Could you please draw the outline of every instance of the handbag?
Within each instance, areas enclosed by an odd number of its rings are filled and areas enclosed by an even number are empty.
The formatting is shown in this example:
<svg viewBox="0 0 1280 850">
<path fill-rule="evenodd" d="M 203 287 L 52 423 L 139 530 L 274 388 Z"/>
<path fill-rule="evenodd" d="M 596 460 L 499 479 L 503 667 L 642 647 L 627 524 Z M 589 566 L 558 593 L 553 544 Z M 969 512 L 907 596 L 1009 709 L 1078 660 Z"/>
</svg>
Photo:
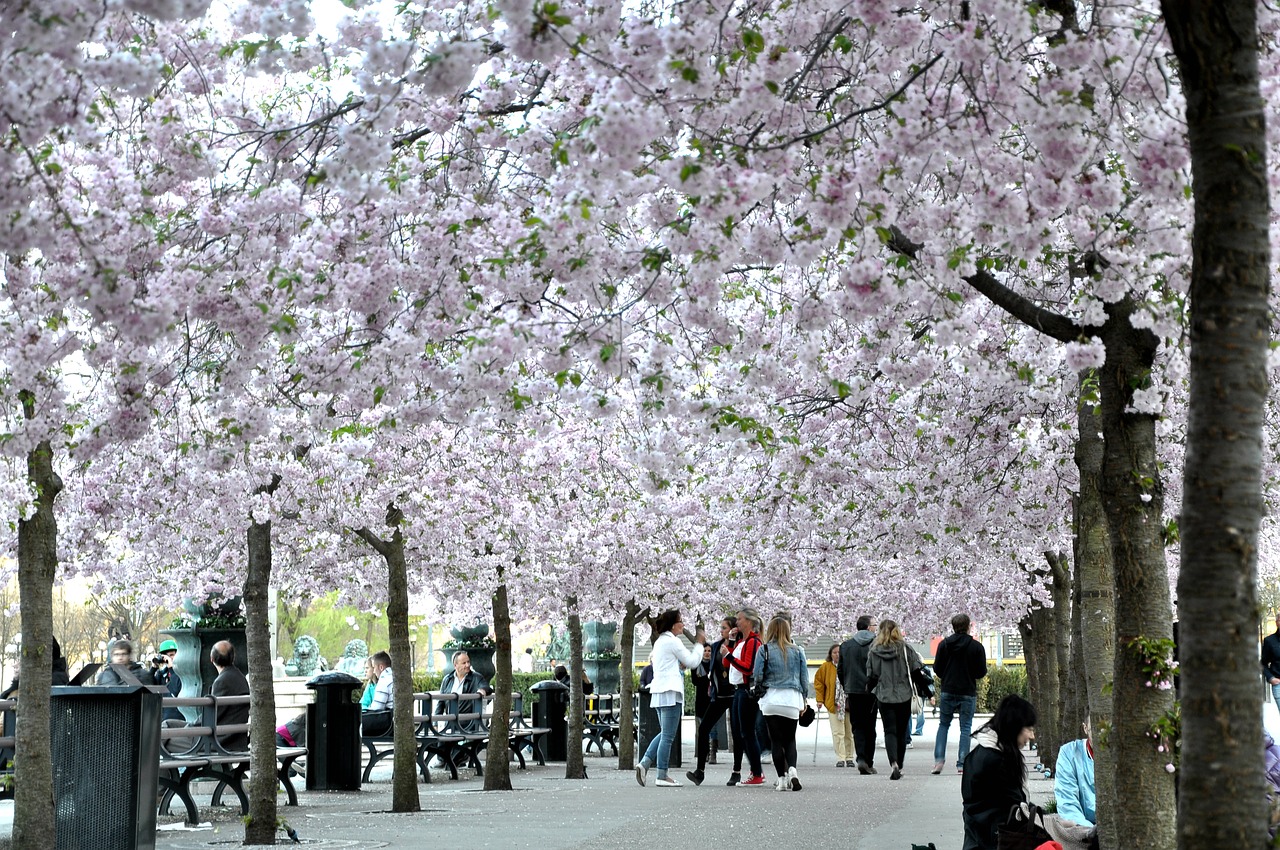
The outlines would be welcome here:
<svg viewBox="0 0 1280 850">
<path fill-rule="evenodd" d="M 1044 812 L 1037 805 L 1024 803 L 1012 808 L 1007 822 L 997 828 L 997 850 L 1035 850 L 1043 844 L 1055 840 L 1044 826 Z"/>
<path fill-rule="evenodd" d="M 911 687 L 912 694 L 910 704 L 910 713 L 913 716 L 923 713 L 923 702 L 920 696 L 911 670 L 909 666 L 909 661 L 906 646 L 904 642 L 902 653 L 904 661 L 904 667 L 907 671 L 908 675 L 908 681 Z"/>
<path fill-rule="evenodd" d="M 767 644 L 762 644 L 761 648 L 764 653 L 764 664 L 761 677 L 753 678 L 748 690 L 748 695 L 757 701 L 763 698 L 768 689 L 768 687 L 764 680 L 767 678 L 768 662 L 768 657 Z"/>
<path fill-rule="evenodd" d="M 806 727 L 812 724 L 816 716 L 816 713 L 812 706 L 806 705 L 801 711 L 797 721 L 799 726 Z"/>
</svg>

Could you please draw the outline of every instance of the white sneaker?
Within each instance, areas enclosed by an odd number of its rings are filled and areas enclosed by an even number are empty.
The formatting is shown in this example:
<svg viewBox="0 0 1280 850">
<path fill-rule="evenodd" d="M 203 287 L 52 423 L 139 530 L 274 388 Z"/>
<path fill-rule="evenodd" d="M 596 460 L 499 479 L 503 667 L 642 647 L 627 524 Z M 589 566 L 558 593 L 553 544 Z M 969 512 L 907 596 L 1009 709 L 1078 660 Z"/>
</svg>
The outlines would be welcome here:
<svg viewBox="0 0 1280 850">
<path fill-rule="evenodd" d="M 914 745 L 913 741 L 908 741 L 908 742 L 906 746 L 907 749 L 914 749 Z"/>
<path fill-rule="evenodd" d="M 655 780 L 655 787 L 682 787 L 682 784 L 673 778 L 669 777 L 660 777 Z"/>
<path fill-rule="evenodd" d="M 802 786 L 797 774 L 796 768 L 792 765 L 789 769 L 785 778 L 788 783 L 789 790 L 796 791 L 800 791 Z"/>
<path fill-rule="evenodd" d="M 790 790 L 790 781 L 789 776 L 779 776 L 775 783 L 775 791 L 781 792 Z"/>
<path fill-rule="evenodd" d="M 646 783 L 648 768 L 642 764 L 638 764 L 635 769 L 635 774 L 638 784 L 644 787 Z"/>
</svg>

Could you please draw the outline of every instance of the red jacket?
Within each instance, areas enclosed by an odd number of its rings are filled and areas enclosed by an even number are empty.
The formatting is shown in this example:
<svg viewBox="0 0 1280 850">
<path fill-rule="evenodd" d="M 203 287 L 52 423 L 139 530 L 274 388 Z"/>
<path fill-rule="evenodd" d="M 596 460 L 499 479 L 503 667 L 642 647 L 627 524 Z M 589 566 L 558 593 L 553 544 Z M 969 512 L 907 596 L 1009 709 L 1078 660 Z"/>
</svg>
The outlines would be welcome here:
<svg viewBox="0 0 1280 850">
<path fill-rule="evenodd" d="M 743 676 L 745 680 L 750 680 L 753 672 L 755 655 L 762 644 L 759 635 L 752 631 L 742 642 L 741 658 L 736 657 L 732 651 L 723 658 L 724 667 L 737 669 Z"/>
</svg>

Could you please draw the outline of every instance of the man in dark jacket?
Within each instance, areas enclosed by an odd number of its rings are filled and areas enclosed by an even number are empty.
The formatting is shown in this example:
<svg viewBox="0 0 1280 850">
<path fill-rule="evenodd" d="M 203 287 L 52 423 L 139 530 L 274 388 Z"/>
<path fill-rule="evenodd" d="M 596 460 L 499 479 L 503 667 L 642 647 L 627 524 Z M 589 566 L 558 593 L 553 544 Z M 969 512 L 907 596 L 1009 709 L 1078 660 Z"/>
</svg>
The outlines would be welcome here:
<svg viewBox="0 0 1280 850">
<path fill-rule="evenodd" d="M 958 713 L 960 731 L 959 750 L 956 764 L 958 773 L 963 773 L 963 765 L 970 748 L 972 722 L 976 707 L 976 681 L 986 675 L 987 669 L 985 651 L 982 644 L 969 636 L 970 618 L 965 614 L 957 614 L 950 620 L 954 633 L 941 642 L 936 652 L 933 672 L 942 681 L 938 701 L 939 727 L 935 741 L 933 774 L 939 774 L 945 765 L 947 738 L 953 715 Z"/>
<path fill-rule="evenodd" d="M 250 691 L 247 679 L 235 664 L 235 648 L 229 641 L 222 640 L 214 644 L 210 652 L 210 661 L 219 672 L 212 684 L 210 692 L 213 697 L 248 696 Z M 249 722 L 250 707 L 247 701 L 242 704 L 218 706 L 216 720 L 217 726 L 245 724 Z M 219 735 L 219 744 L 228 751 L 244 751 L 249 749 L 249 737 L 246 731 L 227 735 Z"/>
<path fill-rule="evenodd" d="M 1262 644 L 1261 659 L 1264 678 L 1270 687 L 1276 705 L 1280 708 L 1280 612 L 1275 619 L 1277 628 L 1276 632 L 1265 637 Z"/>
<path fill-rule="evenodd" d="M 876 632 L 869 630 L 874 618 L 868 615 L 861 615 L 857 621 L 857 631 L 855 635 L 841 644 L 837 669 L 837 675 L 847 696 L 847 709 L 853 734 L 857 767 L 861 774 L 873 774 L 877 772 L 874 766 L 877 736 L 876 729 L 877 699 L 867 688 L 867 663 L 870 647 Z"/>
<path fill-rule="evenodd" d="M 125 666 L 139 683 L 149 686 L 155 684 L 153 674 L 135 660 L 133 643 L 128 638 L 119 638 L 113 644 L 110 650 L 110 664 L 104 666 L 99 672 L 93 684 L 104 686 L 125 686 L 135 684 L 124 679 L 117 670 L 117 666 Z"/>
</svg>

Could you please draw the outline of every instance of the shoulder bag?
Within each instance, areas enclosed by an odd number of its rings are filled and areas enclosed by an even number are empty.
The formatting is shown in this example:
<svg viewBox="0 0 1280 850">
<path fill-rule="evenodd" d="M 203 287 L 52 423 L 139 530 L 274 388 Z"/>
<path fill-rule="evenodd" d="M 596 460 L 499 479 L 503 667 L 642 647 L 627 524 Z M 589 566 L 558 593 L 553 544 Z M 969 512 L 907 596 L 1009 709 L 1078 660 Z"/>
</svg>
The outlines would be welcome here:
<svg viewBox="0 0 1280 850">
<path fill-rule="evenodd" d="M 1043 844 L 1055 840 L 1044 826 L 1044 812 L 1037 805 L 1024 803 L 1012 808 L 1007 822 L 997 828 L 997 850 L 1035 850 Z"/>
<path fill-rule="evenodd" d="M 764 696 L 768 689 L 766 682 L 768 666 L 768 657 L 767 644 L 761 643 L 758 652 L 764 652 L 764 663 L 761 676 L 754 677 L 748 691 L 748 695 L 754 699 L 759 700 Z"/>
<path fill-rule="evenodd" d="M 907 679 L 911 689 L 911 695 L 910 710 L 912 717 L 923 712 L 923 702 L 918 692 L 910 667 L 906 644 L 904 641 L 902 655 L 904 662 L 904 668 L 907 674 Z"/>
</svg>

